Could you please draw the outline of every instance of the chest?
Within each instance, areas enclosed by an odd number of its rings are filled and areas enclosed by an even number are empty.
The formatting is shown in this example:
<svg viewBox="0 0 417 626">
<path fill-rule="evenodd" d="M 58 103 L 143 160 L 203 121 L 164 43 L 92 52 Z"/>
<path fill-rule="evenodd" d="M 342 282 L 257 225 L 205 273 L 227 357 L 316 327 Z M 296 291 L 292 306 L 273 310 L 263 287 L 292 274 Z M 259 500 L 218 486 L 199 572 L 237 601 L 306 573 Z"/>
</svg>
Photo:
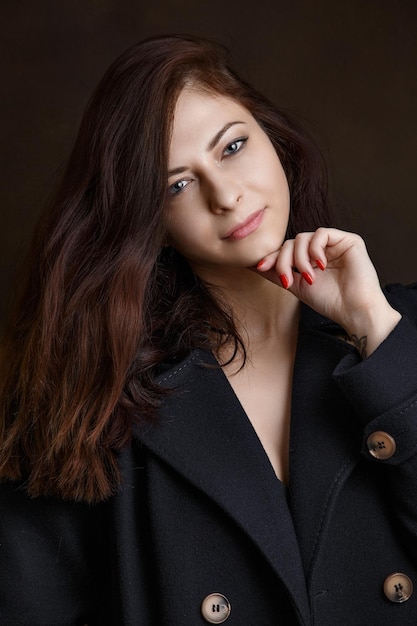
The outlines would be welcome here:
<svg viewBox="0 0 417 626">
<path fill-rule="evenodd" d="M 254 359 L 247 363 L 243 369 L 236 373 L 228 375 L 228 380 L 254 429 L 267 455 L 277 477 L 284 483 L 288 483 L 289 446 L 293 365 L 293 354 L 289 351 L 276 353 L 265 351 L 261 358 Z"/>
</svg>

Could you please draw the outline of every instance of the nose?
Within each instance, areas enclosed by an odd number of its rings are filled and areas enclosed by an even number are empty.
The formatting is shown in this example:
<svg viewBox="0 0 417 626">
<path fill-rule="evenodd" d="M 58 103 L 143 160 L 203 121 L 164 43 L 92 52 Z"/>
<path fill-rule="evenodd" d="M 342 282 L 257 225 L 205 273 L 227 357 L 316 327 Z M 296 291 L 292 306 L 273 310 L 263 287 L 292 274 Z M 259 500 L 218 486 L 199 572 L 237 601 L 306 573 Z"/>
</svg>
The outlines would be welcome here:
<svg viewBox="0 0 417 626">
<path fill-rule="evenodd" d="M 216 176 L 211 176 L 207 181 L 209 207 L 212 212 L 216 214 L 220 214 L 226 211 L 234 210 L 242 199 L 243 194 L 243 190 L 241 185 L 235 177 L 218 172 Z"/>
</svg>

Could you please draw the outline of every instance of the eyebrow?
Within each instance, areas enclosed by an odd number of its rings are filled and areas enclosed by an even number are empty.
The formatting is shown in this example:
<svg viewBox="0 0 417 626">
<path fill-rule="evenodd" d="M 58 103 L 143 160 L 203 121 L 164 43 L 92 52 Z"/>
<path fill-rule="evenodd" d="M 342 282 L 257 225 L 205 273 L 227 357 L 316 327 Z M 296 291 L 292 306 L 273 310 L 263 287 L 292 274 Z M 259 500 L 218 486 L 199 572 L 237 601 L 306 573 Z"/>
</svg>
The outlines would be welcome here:
<svg viewBox="0 0 417 626">
<path fill-rule="evenodd" d="M 226 132 L 233 126 L 237 124 L 244 124 L 245 122 L 239 120 L 237 121 L 229 122 L 219 130 L 216 134 L 210 141 L 207 146 L 207 150 L 208 152 L 214 149 L 218 144 Z M 182 166 L 175 168 L 168 171 L 168 176 L 170 176 L 182 173 L 188 169 L 187 167 Z"/>
<path fill-rule="evenodd" d="M 209 151 L 213 150 L 220 141 L 223 136 L 231 126 L 238 124 L 242 124 L 245 122 L 239 121 L 234 121 L 228 123 L 221 129 L 220 130 L 209 143 L 207 147 L 207 151 Z"/>
</svg>

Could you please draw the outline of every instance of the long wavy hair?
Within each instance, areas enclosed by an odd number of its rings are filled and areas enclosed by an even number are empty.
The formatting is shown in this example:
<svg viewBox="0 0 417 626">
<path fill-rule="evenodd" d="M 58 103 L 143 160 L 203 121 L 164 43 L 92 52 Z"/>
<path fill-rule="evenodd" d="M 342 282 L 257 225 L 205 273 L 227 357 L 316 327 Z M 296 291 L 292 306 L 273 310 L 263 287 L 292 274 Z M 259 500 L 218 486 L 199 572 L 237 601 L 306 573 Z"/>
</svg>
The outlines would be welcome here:
<svg viewBox="0 0 417 626">
<path fill-rule="evenodd" d="M 118 451 L 128 444 L 135 420 L 152 418 L 165 392 L 153 381 L 161 365 L 180 358 L 196 347 L 216 350 L 223 342 L 233 341 L 236 349 L 241 343 L 231 314 L 174 249 L 164 247 L 168 148 L 175 104 L 183 85 L 191 83 L 215 93 L 231 97 L 249 110 L 270 138 L 280 158 L 289 183 L 292 204 L 287 236 L 329 224 L 326 171 L 320 154 L 308 136 L 286 115 L 231 70 L 227 52 L 221 45 L 196 37 L 171 35 L 147 40 L 130 48 L 115 61 L 103 77 L 86 110 L 66 171 L 52 202 L 38 226 L 28 258 L 19 301 L 2 344 L 0 370 L 0 478 L 24 481 L 30 496 L 53 494 L 62 498 L 95 502 L 108 498 L 119 486 Z"/>
</svg>

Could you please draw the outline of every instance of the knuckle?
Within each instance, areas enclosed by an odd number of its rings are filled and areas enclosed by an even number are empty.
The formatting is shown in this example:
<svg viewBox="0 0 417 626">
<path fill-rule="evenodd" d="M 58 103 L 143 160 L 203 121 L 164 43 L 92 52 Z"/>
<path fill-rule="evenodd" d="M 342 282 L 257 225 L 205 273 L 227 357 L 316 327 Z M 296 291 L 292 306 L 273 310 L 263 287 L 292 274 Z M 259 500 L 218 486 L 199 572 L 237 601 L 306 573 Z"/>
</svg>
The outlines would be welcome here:
<svg viewBox="0 0 417 626">
<path fill-rule="evenodd" d="M 294 239 L 286 239 L 283 243 L 280 250 L 286 249 L 290 248 L 293 244 L 294 243 Z"/>
<path fill-rule="evenodd" d="M 297 242 L 307 240 L 311 235 L 311 233 L 309 232 L 299 232 L 295 237 L 295 241 Z"/>
<path fill-rule="evenodd" d="M 356 244 L 360 246 L 365 247 L 365 242 L 363 238 L 357 233 L 351 233 L 350 235 L 352 239 Z"/>
</svg>

